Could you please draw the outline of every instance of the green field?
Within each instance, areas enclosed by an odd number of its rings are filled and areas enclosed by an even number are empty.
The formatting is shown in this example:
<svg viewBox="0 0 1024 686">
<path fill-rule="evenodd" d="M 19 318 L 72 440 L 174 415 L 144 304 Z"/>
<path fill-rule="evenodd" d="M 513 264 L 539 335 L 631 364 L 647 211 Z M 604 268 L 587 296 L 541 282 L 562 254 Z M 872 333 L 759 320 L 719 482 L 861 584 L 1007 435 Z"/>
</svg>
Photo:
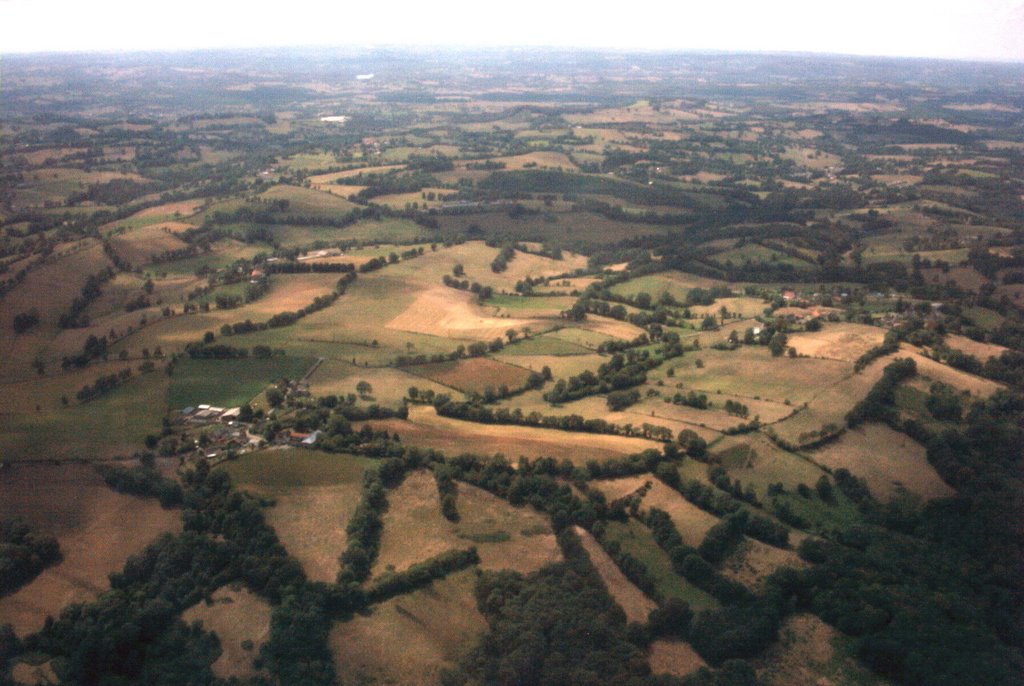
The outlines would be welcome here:
<svg viewBox="0 0 1024 686">
<path fill-rule="evenodd" d="M 94 459 L 129 454 L 139 449 L 146 435 L 158 432 L 164 412 L 162 400 L 167 388 L 167 377 L 159 372 L 137 375 L 122 386 L 83 405 L 74 401 L 75 389 L 62 389 L 71 399 L 71 406 L 60 409 L 57 395 L 41 397 L 35 389 L 22 393 L 22 383 L 15 392 L 25 406 L 20 412 L 5 414 L 0 439 L 0 455 L 5 459 L 73 458 Z M 117 368 L 111 365 L 107 369 L 83 376 L 90 384 L 96 377 L 113 372 Z M 32 412 L 32 403 L 41 404 L 41 411 Z M 47 378 L 45 386 L 50 386 L 51 380 Z M 53 378 L 52 382 L 60 382 L 61 378 Z"/>
<path fill-rule="evenodd" d="M 248 402 L 257 395 L 269 384 L 281 378 L 298 379 L 309 369 L 313 362 L 311 358 L 287 357 L 278 356 L 267 359 L 202 360 L 182 359 L 175 367 L 167 397 L 167 406 L 175 409 L 202 404 L 230 407 L 234 407 Z"/>
<path fill-rule="evenodd" d="M 285 450 L 273 449 L 244 454 L 234 460 L 223 463 L 218 467 L 229 474 L 235 484 L 242 486 L 252 486 L 267 494 L 283 494 L 291 491 L 309 487 L 351 483 L 361 483 L 363 472 L 377 464 L 375 460 L 347 454 L 294 448 Z"/>
<path fill-rule="evenodd" d="M 674 597 L 686 601 L 694 611 L 716 607 L 720 604 L 714 597 L 693 585 L 673 571 L 669 557 L 656 543 L 649 529 L 637 520 L 631 518 L 626 522 L 608 521 L 605 536 L 610 540 L 619 543 L 623 551 L 628 553 L 644 564 L 656 580 L 658 590 L 666 597 Z"/>
<path fill-rule="evenodd" d="M 513 356 L 528 355 L 553 355 L 562 356 L 592 354 L 592 350 L 577 344 L 550 334 L 527 338 L 520 338 L 514 344 L 506 345 L 502 354 Z"/>
</svg>

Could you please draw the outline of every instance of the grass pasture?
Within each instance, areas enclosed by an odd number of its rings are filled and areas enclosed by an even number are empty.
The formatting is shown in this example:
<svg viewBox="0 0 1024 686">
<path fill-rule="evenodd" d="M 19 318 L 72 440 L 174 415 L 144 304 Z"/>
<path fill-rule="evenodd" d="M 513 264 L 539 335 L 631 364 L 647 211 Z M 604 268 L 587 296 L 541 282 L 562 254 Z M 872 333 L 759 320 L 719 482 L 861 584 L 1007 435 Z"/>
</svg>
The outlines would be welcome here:
<svg viewBox="0 0 1024 686">
<path fill-rule="evenodd" d="M 606 523 L 605 535 L 620 545 L 622 550 L 644 563 L 654 578 L 658 589 L 665 597 L 674 597 L 686 601 L 694 611 L 718 607 L 719 603 L 713 596 L 693 585 L 673 570 L 671 561 L 668 556 L 656 543 L 649 529 L 636 519 L 631 518 L 626 522 L 610 521 Z"/>
<path fill-rule="evenodd" d="M 5 460 L 14 461 L 38 457 L 95 460 L 128 454 L 138 450 L 147 434 L 158 433 L 165 408 L 164 402 L 168 381 L 166 375 L 156 372 L 144 375 L 137 374 L 124 385 L 85 404 L 77 403 L 74 399 L 76 392 L 86 384 L 92 384 L 98 377 L 116 372 L 131 365 L 127 363 L 104 363 L 66 374 L 38 378 L 2 385 L 0 396 L 0 419 L 4 427 L 0 434 L 0 452 Z M 71 401 L 68 407 L 62 407 L 61 395 L 67 395 Z"/>
<path fill-rule="evenodd" d="M 792 333 L 788 337 L 790 346 L 796 349 L 798 354 L 812 357 L 853 362 L 874 346 L 880 345 L 886 332 L 881 328 L 855 323 L 828 323 L 820 331 Z"/>
<path fill-rule="evenodd" d="M 812 614 L 794 614 L 784 620 L 780 630 L 780 640 L 768 648 L 754 663 L 759 682 L 767 686 L 777 686 L 841 684 L 853 686 L 882 686 L 889 683 L 858 662 L 854 655 L 853 640 L 844 636 L 837 630 Z"/>
<path fill-rule="evenodd" d="M 458 522 L 450 522 L 441 515 L 438 491 L 433 475 L 425 470 L 409 474 L 401 485 L 388 492 L 388 509 L 385 514 L 380 553 L 374 567 L 374 577 L 389 571 L 403 571 L 412 565 L 452 549 L 476 546 L 481 559 L 481 568 L 490 570 L 511 569 L 526 574 L 562 558 L 549 522 L 545 516 L 527 506 L 516 508 L 500 498 L 469 484 L 458 483 L 457 505 L 460 517 Z"/>
<path fill-rule="evenodd" d="M 498 355 L 496 359 L 505 359 L 510 363 L 534 372 L 540 373 L 547 366 L 551 371 L 554 379 L 577 375 L 588 369 L 594 371 L 608 358 L 595 354 L 569 355 Z"/>
<path fill-rule="evenodd" d="M 162 509 L 157 501 L 121 494 L 109 489 L 92 466 L 77 464 L 62 465 L 16 465 L 0 472 L 0 518 L 20 516 L 39 532 L 55 535 L 64 558 L 14 593 L 0 599 L 0 618 L 12 624 L 19 636 L 41 630 L 47 615 L 58 616 L 61 609 L 69 603 L 89 601 L 109 587 L 108 574 L 121 570 L 129 556 L 141 552 L 146 545 L 163 533 L 175 533 L 181 530 L 180 511 Z"/>
<path fill-rule="evenodd" d="M 695 288 L 710 288 L 714 286 L 721 286 L 725 283 L 712 278 L 690 274 L 680 271 L 663 271 L 658 273 L 645 275 L 611 287 L 611 292 L 617 295 L 628 296 L 634 296 L 640 293 L 646 293 L 656 302 L 660 295 L 667 293 L 680 302 L 686 302 L 686 294 Z"/>
<path fill-rule="evenodd" d="M 614 339 L 614 337 L 597 331 L 575 326 L 558 328 L 546 335 L 559 340 L 568 342 L 582 347 L 590 351 L 594 351 L 599 347 L 601 343 Z"/>
<path fill-rule="evenodd" d="M 339 669 L 339 685 L 344 686 L 361 686 L 368 683 L 416 684 L 437 684 L 443 669 L 451 668 L 470 651 L 487 628 L 487 623 L 478 610 L 473 592 L 476 576 L 474 570 L 467 570 L 434 582 L 429 586 L 374 606 L 372 613 L 335 625 L 330 633 L 329 646 Z"/>
<path fill-rule="evenodd" d="M 649 482 L 651 486 L 641 503 L 641 507 L 662 509 L 667 512 L 678 530 L 685 544 L 694 547 L 699 546 L 708 530 L 718 523 L 719 519 L 692 504 L 681 495 L 651 475 L 647 474 L 595 482 L 595 486 L 604 493 L 609 502 L 632 494 Z"/>
<path fill-rule="evenodd" d="M 893 361 L 893 356 L 886 356 L 876 360 L 858 373 L 849 375 L 827 386 L 821 382 L 814 389 L 816 394 L 792 416 L 776 424 L 772 428 L 784 439 L 794 445 L 803 445 L 815 441 L 817 432 L 827 425 L 842 426 L 847 413 L 866 395 L 882 376 L 885 367 Z"/>
<path fill-rule="evenodd" d="M 518 338 L 514 344 L 507 344 L 502 352 L 502 356 L 517 357 L 533 357 L 570 356 L 586 355 L 590 353 L 591 349 L 553 335 L 555 331 L 544 335 Z"/>
<path fill-rule="evenodd" d="M 453 388 L 461 392 L 483 395 L 487 388 L 497 390 L 503 387 L 513 390 L 523 387 L 531 373 L 522 367 L 503 363 L 493 359 L 484 357 L 477 357 L 415 366 L 407 368 L 410 373 L 446 387 Z"/>
<path fill-rule="evenodd" d="M 734 316 L 738 314 L 745 319 L 762 315 L 769 304 L 760 298 L 750 297 L 731 297 L 717 299 L 712 305 L 704 306 L 694 306 L 689 309 L 694 318 L 702 318 L 709 314 L 718 316 L 721 308 L 725 307 L 730 314 Z"/>
<path fill-rule="evenodd" d="M 849 430 L 838 439 L 813 452 L 810 456 L 817 462 L 832 469 L 845 468 L 855 475 L 865 479 L 873 495 L 881 501 L 888 501 L 904 489 L 925 499 L 953 496 L 954 490 L 945 483 L 927 460 L 925 448 L 911 438 L 882 424 L 869 423 L 855 429 Z"/>
<path fill-rule="evenodd" d="M 788 567 L 798 569 L 808 567 L 807 563 L 800 558 L 795 551 L 777 548 L 755 539 L 746 538 L 723 563 L 721 570 L 724 575 L 741 583 L 754 590 L 759 590 L 764 579 L 782 567 Z"/>
<path fill-rule="evenodd" d="M 601 460 L 637 453 L 649 448 L 660 449 L 661 444 L 646 439 L 572 432 L 534 427 L 481 424 L 438 416 L 432 407 L 412 406 L 407 420 L 380 420 L 369 422 L 373 427 L 386 429 L 393 433 L 398 433 L 404 443 L 425 448 L 431 448 L 453 455 L 465 452 L 490 454 L 501 453 L 514 462 L 521 455 L 531 459 L 546 457 L 571 460 L 574 464 L 583 465 L 589 460 Z"/>
<path fill-rule="evenodd" d="M 728 472 L 731 478 L 738 479 L 745 485 L 752 485 L 760 497 L 764 497 L 770 484 L 781 482 L 787 490 L 794 491 L 799 484 L 813 485 L 824 473 L 822 469 L 807 459 L 778 447 L 760 432 L 746 435 L 726 436 L 712 447 L 712 455 Z"/>
<path fill-rule="evenodd" d="M 624 611 L 628 622 L 645 623 L 651 611 L 657 607 L 657 603 L 648 597 L 625 576 L 605 550 L 599 544 L 591 533 L 576 525 L 575 532 L 579 537 L 586 553 L 605 585 L 610 595 Z"/>
<path fill-rule="evenodd" d="M 167 396 L 167 406 L 174 409 L 205 404 L 228 407 L 235 407 L 250 401 L 269 384 L 283 378 L 298 379 L 311 367 L 313 359 L 277 356 L 265 359 L 254 358 L 214 360 L 182 358 L 175 366 Z"/>
<path fill-rule="evenodd" d="M 274 528 L 287 551 L 298 560 L 309 578 L 316 581 L 333 582 L 340 568 L 338 558 L 347 546 L 346 526 L 360 499 L 363 472 L 376 464 L 369 459 L 348 455 L 291 448 L 267 450 L 246 454 L 222 466 L 238 488 L 251 491 L 261 496 L 273 498 L 276 503 L 264 513 L 268 523 Z"/>
<path fill-rule="evenodd" d="M 222 653 L 211 666 L 214 675 L 222 679 L 246 679 L 255 675 L 256 671 L 253 661 L 270 635 L 271 607 L 267 601 L 243 588 L 222 588 L 212 594 L 208 602 L 202 601 L 187 609 L 181 619 L 186 623 L 200 622 L 206 630 L 214 632 L 220 640 Z M 247 650 L 242 644 L 247 641 L 252 642 Z"/>
<path fill-rule="evenodd" d="M 377 367 L 373 368 L 360 367 L 344 360 L 326 359 L 316 370 L 309 380 L 311 393 L 317 396 L 334 394 L 343 397 L 351 393 L 357 393 L 356 387 L 360 381 L 364 380 L 372 385 L 372 390 L 366 400 L 383 406 L 398 407 L 407 395 L 409 387 L 415 386 L 421 391 L 432 390 L 436 393 L 446 393 L 452 396 L 452 389 L 448 386 L 433 382 L 418 375 L 415 371 L 417 367 L 405 368 Z"/>
<path fill-rule="evenodd" d="M 686 355 L 675 362 L 675 382 L 683 384 L 685 389 L 692 389 L 712 394 L 720 391 L 725 395 L 756 399 L 758 397 L 780 402 L 788 400 L 795 404 L 810 400 L 820 387 L 837 383 L 850 373 L 850 365 L 836 361 L 801 358 L 773 358 L 766 346 L 743 346 L 734 351 L 703 349 Z M 697 367 L 697 359 L 703 362 L 704 367 Z M 808 383 L 807 379 L 816 379 L 814 385 Z"/>
<path fill-rule="evenodd" d="M 683 677 L 708 665 L 687 642 L 660 639 L 652 642 L 649 647 L 648 658 L 652 673 L 656 674 L 666 674 L 678 677 Z"/>
<path fill-rule="evenodd" d="M 134 229 L 126 233 L 113 236 L 109 239 L 111 246 L 120 258 L 135 267 L 148 265 L 154 258 L 162 253 L 185 248 L 189 246 L 175 234 L 193 227 L 189 224 L 178 222 L 161 222 Z"/>
<path fill-rule="evenodd" d="M 285 200 L 289 202 L 284 214 L 325 217 L 340 217 L 349 213 L 356 205 L 347 200 L 332 194 L 303 187 L 282 184 L 274 186 L 259 195 L 261 199 L 271 201 Z"/>
<path fill-rule="evenodd" d="M 486 304 L 494 308 L 494 316 L 510 315 L 508 316 L 558 317 L 560 312 L 570 309 L 576 301 L 576 298 L 569 296 L 534 296 L 528 297 L 509 295 L 498 295 L 487 300 Z"/>
</svg>

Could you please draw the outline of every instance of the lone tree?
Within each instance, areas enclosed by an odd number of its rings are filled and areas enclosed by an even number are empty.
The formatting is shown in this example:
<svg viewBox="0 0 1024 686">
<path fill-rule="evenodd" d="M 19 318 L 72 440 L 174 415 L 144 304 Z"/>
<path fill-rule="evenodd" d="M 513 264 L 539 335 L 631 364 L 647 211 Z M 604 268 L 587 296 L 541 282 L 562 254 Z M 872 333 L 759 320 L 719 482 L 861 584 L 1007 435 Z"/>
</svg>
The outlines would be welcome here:
<svg viewBox="0 0 1024 686">
<path fill-rule="evenodd" d="M 506 331 L 506 336 L 510 344 L 517 338 L 518 334 L 515 329 L 511 328 Z"/>
<path fill-rule="evenodd" d="M 774 357 L 779 357 L 783 355 L 787 349 L 788 339 L 785 333 L 779 331 L 774 334 L 769 342 L 769 346 L 771 353 Z"/>
<path fill-rule="evenodd" d="M 368 382 L 364 380 L 360 380 L 356 385 L 356 389 L 360 396 L 364 397 L 369 395 L 373 390 L 372 385 Z"/>
</svg>

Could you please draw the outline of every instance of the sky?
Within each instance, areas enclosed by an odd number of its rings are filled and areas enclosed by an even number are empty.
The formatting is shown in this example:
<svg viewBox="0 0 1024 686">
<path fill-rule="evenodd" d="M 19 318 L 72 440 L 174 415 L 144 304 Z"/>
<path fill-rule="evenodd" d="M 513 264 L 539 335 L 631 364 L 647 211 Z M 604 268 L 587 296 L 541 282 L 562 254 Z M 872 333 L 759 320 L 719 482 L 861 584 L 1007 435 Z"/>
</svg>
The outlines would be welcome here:
<svg viewBox="0 0 1024 686">
<path fill-rule="evenodd" d="M 681 0 L 516 0 L 508 3 L 483 0 L 330 0 L 171 0 L 163 3 L 143 0 L 0 0 L 0 53 L 80 51 L 174 50 L 277 46 L 369 45 L 514 46 L 551 46 L 630 49 L 801 52 L 991 60 L 1024 62 L 1024 0 L 704 0 L 700 2 Z"/>
</svg>

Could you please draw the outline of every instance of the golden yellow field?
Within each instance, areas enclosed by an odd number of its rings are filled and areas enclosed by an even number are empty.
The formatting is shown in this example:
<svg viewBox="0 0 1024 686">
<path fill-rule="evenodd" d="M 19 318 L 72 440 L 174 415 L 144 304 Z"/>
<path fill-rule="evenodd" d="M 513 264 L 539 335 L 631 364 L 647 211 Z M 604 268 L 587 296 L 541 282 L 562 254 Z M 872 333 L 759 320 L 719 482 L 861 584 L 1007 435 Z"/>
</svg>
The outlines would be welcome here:
<svg viewBox="0 0 1024 686">
<path fill-rule="evenodd" d="M 947 346 L 954 349 L 976 357 L 983 362 L 989 358 L 993 357 L 997 357 L 1008 349 L 998 345 L 980 342 L 966 337 L 955 334 L 948 334 L 944 341 Z"/>
<path fill-rule="evenodd" d="M 513 462 L 522 455 L 529 458 L 548 457 L 571 460 L 574 464 L 583 465 L 588 461 L 614 458 L 637 453 L 649 448 L 660 449 L 661 443 L 639 438 L 571 432 L 545 428 L 476 423 L 438 416 L 432 407 L 412 406 L 407 420 L 377 420 L 368 423 L 377 428 L 386 428 L 389 432 L 399 434 L 404 443 L 426 448 L 431 448 L 453 455 L 465 452 L 494 454 L 500 452 Z"/>
<path fill-rule="evenodd" d="M 480 340 L 491 340 L 504 337 L 506 331 L 511 328 L 521 330 L 525 325 L 535 330 L 541 330 L 545 324 L 541 319 L 503 318 L 488 316 L 483 308 L 476 304 L 474 295 L 439 285 L 423 291 L 407 309 L 384 325 L 390 329 L 459 339 Z"/>
<path fill-rule="evenodd" d="M 650 481 L 651 487 L 643 499 L 641 505 L 642 509 L 657 508 L 667 512 L 678 530 L 685 544 L 696 548 L 702 541 L 707 532 L 719 521 L 717 517 L 700 509 L 688 501 L 675 491 L 651 475 L 635 476 L 595 482 L 595 486 L 604 493 L 609 501 L 632 494 Z"/>
<path fill-rule="evenodd" d="M 406 396 L 410 387 L 416 387 L 421 391 L 432 390 L 436 393 L 445 393 L 459 397 L 452 388 L 433 382 L 414 373 L 415 368 L 373 367 L 368 368 L 352 364 L 347 360 L 326 359 L 316 370 L 309 380 L 311 393 L 317 396 L 335 394 L 343 397 L 352 393 L 357 393 L 356 387 L 360 381 L 364 380 L 371 384 L 372 390 L 366 400 L 384 406 L 398 406 Z"/>
<path fill-rule="evenodd" d="M 816 357 L 853 362 L 871 348 L 880 344 L 884 337 L 885 331 L 877 327 L 852 323 L 828 323 L 818 332 L 800 332 L 789 335 L 789 345 L 797 350 L 798 354 Z"/>
<path fill-rule="evenodd" d="M 228 472 L 236 487 L 273 500 L 275 505 L 264 510 L 266 520 L 274 529 L 288 553 L 298 560 L 309 578 L 316 581 L 333 582 L 340 568 L 339 557 L 347 546 L 346 527 L 361 497 L 362 473 L 373 462 L 365 458 L 293 448 L 275 448 L 241 456 L 236 461 L 224 463 L 221 468 Z"/>
<path fill-rule="evenodd" d="M 384 516 L 384 529 L 379 556 L 374 566 L 374 576 L 389 570 L 402 571 L 412 565 L 453 549 L 475 546 L 480 556 L 482 569 L 510 569 L 526 574 L 562 558 L 547 518 L 527 506 L 517 508 L 497 497 L 469 484 L 459 483 L 457 501 L 460 518 L 458 522 L 450 522 L 441 515 L 438 492 L 432 473 L 421 471 L 407 476 L 401 485 L 388 493 L 389 507 Z"/>
<path fill-rule="evenodd" d="M 1005 386 L 1001 384 L 945 365 L 922 355 L 919 349 L 903 343 L 899 355 L 912 358 L 916 363 L 918 376 L 927 380 L 941 382 L 960 391 L 965 391 L 976 397 L 986 398 Z"/>
<path fill-rule="evenodd" d="M 855 429 L 849 430 L 838 439 L 813 452 L 811 456 L 816 462 L 832 469 L 845 468 L 855 475 L 864 478 L 873 495 L 880 500 L 887 501 L 903 488 L 926 499 L 951 496 L 955 491 L 943 481 L 927 460 L 924 447 L 909 437 L 882 424 L 869 423 Z"/>
</svg>

